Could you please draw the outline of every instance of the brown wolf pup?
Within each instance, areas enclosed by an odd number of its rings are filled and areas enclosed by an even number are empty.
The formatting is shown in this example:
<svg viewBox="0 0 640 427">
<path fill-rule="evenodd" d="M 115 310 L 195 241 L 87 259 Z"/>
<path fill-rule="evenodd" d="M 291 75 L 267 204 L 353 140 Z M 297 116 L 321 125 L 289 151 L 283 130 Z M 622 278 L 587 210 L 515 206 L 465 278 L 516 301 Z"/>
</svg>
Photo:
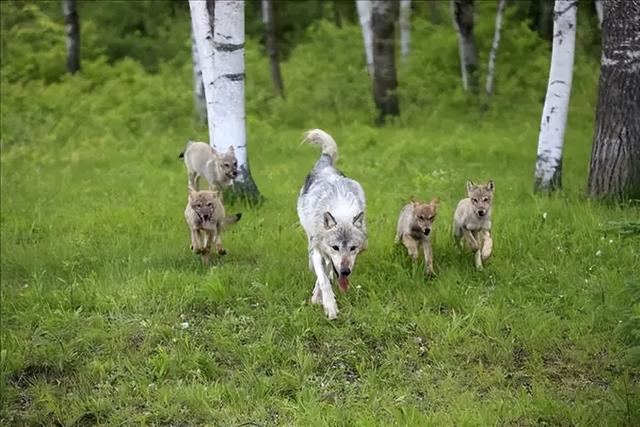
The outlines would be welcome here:
<svg viewBox="0 0 640 427">
<path fill-rule="evenodd" d="M 219 153 L 212 147 L 206 143 L 200 142 L 188 141 L 184 151 L 180 154 L 179 158 L 183 158 L 187 169 L 188 179 L 189 186 L 197 190 L 199 178 L 204 177 L 209 185 L 208 190 L 222 190 L 232 185 L 233 181 L 238 176 L 238 164 L 233 146 L 230 146 L 228 150 L 224 153 Z"/>
<path fill-rule="evenodd" d="M 199 191 L 189 187 L 189 193 L 188 202 L 184 212 L 185 219 L 190 230 L 191 236 L 191 250 L 195 253 L 201 255 L 203 265 L 207 266 L 209 263 L 209 258 L 211 250 L 211 243 L 215 242 L 216 250 L 219 255 L 223 255 L 226 253 L 221 242 L 221 234 L 225 225 L 235 223 L 241 218 L 241 214 L 237 214 L 229 217 L 225 217 L 225 210 L 220 198 L 219 193 L 207 190 Z"/>
<path fill-rule="evenodd" d="M 453 230 L 455 243 L 463 248 L 462 237 L 466 241 L 470 249 L 475 252 L 475 264 L 478 269 L 483 269 L 483 261 L 486 261 L 490 256 L 492 251 L 491 220 L 491 212 L 494 195 L 494 183 L 491 179 L 484 185 L 477 185 L 468 179 L 467 184 L 468 197 L 461 200 L 458 204 L 454 214 Z"/>
<path fill-rule="evenodd" d="M 435 276 L 433 265 L 433 256 L 430 238 L 433 222 L 436 217 L 439 200 L 435 198 L 429 203 L 422 203 L 413 198 L 410 202 L 403 207 L 398 220 L 395 240 L 396 244 L 401 242 L 407 249 L 409 254 L 413 261 L 417 261 L 418 255 L 418 250 L 421 246 L 424 254 L 426 274 L 431 276 Z"/>
</svg>

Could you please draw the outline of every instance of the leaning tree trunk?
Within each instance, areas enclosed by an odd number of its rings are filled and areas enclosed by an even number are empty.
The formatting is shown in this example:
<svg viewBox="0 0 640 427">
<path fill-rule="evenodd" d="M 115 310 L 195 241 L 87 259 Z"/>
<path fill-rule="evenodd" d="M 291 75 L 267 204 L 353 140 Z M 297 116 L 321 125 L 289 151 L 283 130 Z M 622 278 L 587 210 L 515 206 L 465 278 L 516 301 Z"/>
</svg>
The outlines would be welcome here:
<svg viewBox="0 0 640 427">
<path fill-rule="evenodd" d="M 410 48 L 410 39 L 411 27 L 410 23 L 411 9 L 411 0 L 400 0 L 399 23 L 401 34 L 401 54 L 405 61 L 409 54 Z"/>
<path fill-rule="evenodd" d="M 603 0 L 594 0 L 594 4 L 598 20 L 599 28 L 602 28 L 603 18 L 604 14 L 603 7 Z"/>
<path fill-rule="evenodd" d="M 357 10 L 362 31 L 367 68 L 370 75 L 373 75 L 373 43 L 372 20 L 372 2 L 369 0 L 356 0 Z"/>
<path fill-rule="evenodd" d="M 213 88 L 213 111 L 212 130 L 214 148 L 220 152 L 225 152 L 230 146 L 234 147 L 238 163 L 239 174 L 234 183 L 234 192 L 252 202 L 257 202 L 261 200 L 261 196 L 250 172 L 246 141 L 245 106 L 244 86 L 245 76 L 244 51 L 245 33 L 245 25 L 244 14 L 245 2 L 237 0 L 216 0 L 215 5 L 213 73 L 211 84 Z"/>
<path fill-rule="evenodd" d="M 193 73 L 194 95 L 194 99 L 195 109 L 201 122 L 207 122 L 206 100 L 202 72 L 193 28 L 191 34 L 192 46 L 192 57 Z"/>
<path fill-rule="evenodd" d="M 458 34 L 459 42 L 459 51 L 461 66 L 461 71 L 463 86 L 464 90 L 470 90 L 476 93 L 478 86 L 478 80 L 476 75 L 477 63 L 477 54 L 473 30 L 474 24 L 474 0 L 452 0 L 453 4 L 453 10 L 454 24 Z"/>
<path fill-rule="evenodd" d="M 538 144 L 535 178 L 534 191 L 550 191 L 561 188 L 562 155 L 564 139 L 572 81 L 575 47 L 576 21 L 578 0 L 556 0 L 554 10 L 554 18 L 552 54 L 548 85 L 542 116 Z"/>
<path fill-rule="evenodd" d="M 270 62 L 270 71 L 274 87 L 280 96 L 284 97 L 284 90 L 278 55 L 275 17 L 273 0 L 262 0 L 262 17 L 265 28 L 266 36 L 266 47 Z"/>
<path fill-rule="evenodd" d="M 386 115 L 396 116 L 399 115 L 399 106 L 397 94 L 397 79 L 395 63 L 393 0 L 376 0 L 371 3 L 373 3 L 372 19 L 373 37 L 374 84 L 373 82 L 374 94 L 374 100 L 379 112 L 379 122 L 383 122 Z"/>
<path fill-rule="evenodd" d="M 500 36 L 503 16 L 506 5 L 506 0 L 499 0 L 498 8 L 496 15 L 494 37 L 489 57 L 487 78 L 486 83 L 486 92 L 487 96 L 491 96 L 493 94 L 495 70 L 495 63 L 500 41 Z"/>
<path fill-rule="evenodd" d="M 63 10 L 67 39 L 66 37 L 67 55 L 67 68 L 70 74 L 74 74 L 80 70 L 80 34 L 79 19 L 76 8 L 76 0 L 63 0 Z"/>
<path fill-rule="evenodd" d="M 606 198 L 619 201 L 627 199 L 640 199 L 640 0 L 606 0 L 604 7 L 604 15 L 602 35 L 601 73 L 599 83 L 599 90 L 595 121 L 595 127 L 588 182 L 588 195 L 594 198 Z"/>
</svg>

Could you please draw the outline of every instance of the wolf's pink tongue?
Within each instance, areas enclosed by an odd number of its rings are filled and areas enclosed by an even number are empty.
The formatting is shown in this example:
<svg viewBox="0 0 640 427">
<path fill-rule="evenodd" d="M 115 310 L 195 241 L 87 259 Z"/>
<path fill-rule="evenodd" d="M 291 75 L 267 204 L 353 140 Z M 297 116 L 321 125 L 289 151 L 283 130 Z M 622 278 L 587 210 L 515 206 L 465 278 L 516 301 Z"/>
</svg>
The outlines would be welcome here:
<svg viewBox="0 0 640 427">
<path fill-rule="evenodd" d="M 339 287 L 342 292 L 346 292 L 348 289 L 349 284 L 348 277 L 346 276 L 340 276 L 338 280 Z"/>
</svg>

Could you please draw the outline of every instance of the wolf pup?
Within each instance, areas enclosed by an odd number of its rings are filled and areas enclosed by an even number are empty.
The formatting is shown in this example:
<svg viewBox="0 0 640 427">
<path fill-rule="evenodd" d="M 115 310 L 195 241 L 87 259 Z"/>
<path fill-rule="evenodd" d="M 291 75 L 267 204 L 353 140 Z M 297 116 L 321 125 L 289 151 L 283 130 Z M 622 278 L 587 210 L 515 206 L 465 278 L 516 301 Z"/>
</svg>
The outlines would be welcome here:
<svg viewBox="0 0 640 427">
<path fill-rule="evenodd" d="M 188 179 L 188 185 L 197 191 L 199 178 L 203 176 L 209 185 L 209 190 L 222 190 L 230 186 L 238 174 L 237 160 L 233 146 L 230 146 L 226 153 L 221 154 L 208 144 L 201 142 L 188 141 L 184 151 L 180 154 L 179 158 L 183 158 L 187 169 Z"/>
<path fill-rule="evenodd" d="M 322 153 L 307 177 L 297 200 L 297 212 L 302 226 L 308 237 L 309 267 L 317 276 L 311 299 L 312 303 L 321 304 L 329 319 L 335 319 L 339 313 L 330 281 L 336 280 L 340 289 L 345 293 L 348 288 L 349 282 L 348 278 L 354 267 L 358 254 L 367 248 L 367 233 L 364 215 L 365 205 L 364 191 L 359 183 L 346 177 L 335 168 L 337 153 L 337 144 L 330 135 L 319 129 L 307 131 L 303 141 L 322 148 Z"/>
<path fill-rule="evenodd" d="M 466 185 L 468 194 L 468 198 L 462 199 L 458 204 L 454 214 L 453 228 L 454 238 L 457 245 L 464 247 L 461 241 L 463 236 L 471 250 L 475 252 L 475 266 L 479 269 L 483 269 L 483 261 L 487 260 L 490 256 L 492 251 L 491 220 L 491 212 L 494 193 L 494 183 L 491 179 L 484 185 L 476 185 L 472 181 L 468 180 Z"/>
<path fill-rule="evenodd" d="M 209 258 L 211 250 L 211 243 L 215 242 L 216 251 L 220 256 L 226 253 L 221 242 L 221 234 L 225 225 L 237 222 L 241 217 L 240 213 L 225 218 L 225 210 L 218 193 L 206 190 L 200 191 L 195 190 L 189 186 L 189 193 L 188 202 L 184 212 L 185 219 L 190 230 L 191 236 L 191 250 L 195 253 L 201 255 L 203 265 L 207 266 L 209 263 Z"/>
<path fill-rule="evenodd" d="M 432 247 L 430 239 L 432 226 L 437 214 L 438 201 L 435 197 L 430 203 L 422 203 L 412 198 L 410 202 L 404 206 L 400 214 L 397 225 L 397 230 L 395 238 L 396 243 L 402 243 L 407 249 L 410 256 L 414 262 L 418 259 L 418 250 L 421 245 L 424 255 L 425 267 L 427 275 L 434 276 Z"/>
</svg>

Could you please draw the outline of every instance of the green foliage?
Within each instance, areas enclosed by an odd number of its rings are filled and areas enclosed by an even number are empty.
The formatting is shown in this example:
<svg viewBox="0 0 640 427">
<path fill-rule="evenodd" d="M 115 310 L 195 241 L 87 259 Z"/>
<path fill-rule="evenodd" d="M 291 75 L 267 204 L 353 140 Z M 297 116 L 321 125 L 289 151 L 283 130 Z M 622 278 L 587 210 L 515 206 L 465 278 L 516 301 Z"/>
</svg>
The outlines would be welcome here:
<svg viewBox="0 0 640 427">
<path fill-rule="evenodd" d="M 206 128 L 194 121 L 188 33 L 154 67 L 140 58 L 116 58 L 106 49 L 88 48 L 81 73 L 71 77 L 53 60 L 64 62 L 61 24 L 32 5 L 2 3 L 1 218 L 0 260 L 2 295 L 0 424 L 6 425 L 62 424 L 235 425 L 251 422 L 263 425 L 629 425 L 640 416 L 638 376 L 639 361 L 638 235 L 633 231 L 640 220 L 637 210 L 589 202 L 582 197 L 591 143 L 597 67 L 590 53 L 579 48 L 564 163 L 564 192 L 546 198 L 533 197 L 531 188 L 540 110 L 548 69 L 548 50 L 525 25 L 508 18 L 498 59 L 497 94 L 483 117 L 479 101 L 459 90 L 456 40 L 450 28 L 415 18 L 413 55 L 399 67 L 402 117 L 385 127 L 373 127 L 373 106 L 358 27 L 346 24 L 340 29 L 325 21 L 311 25 L 282 66 L 288 97 L 281 100 L 271 88 L 267 61 L 254 37 L 247 42 L 247 118 L 252 174 L 267 200 L 259 209 L 229 202 L 229 212 L 243 211 L 243 219 L 223 237 L 229 254 L 207 270 L 190 251 L 182 213 L 186 200 L 186 176 L 177 156 L 187 138 L 206 138 Z M 306 241 L 295 214 L 296 193 L 319 153 L 298 144 L 303 129 L 313 126 L 325 128 L 338 140 L 342 170 L 362 183 L 368 196 L 369 250 L 359 257 L 349 294 L 338 296 L 341 317 L 332 323 L 309 300 L 314 278 L 307 268 Z M 470 254 L 461 254 L 452 247 L 450 218 L 467 178 L 496 180 L 495 251 L 485 272 L 475 271 Z M 442 200 L 433 235 L 438 278 L 428 281 L 393 242 L 395 219 L 402 205 L 411 195 Z M 486 55 L 492 12 L 482 5 L 478 25 L 481 54 Z M 97 18 L 83 25 L 101 38 Z"/>
</svg>

